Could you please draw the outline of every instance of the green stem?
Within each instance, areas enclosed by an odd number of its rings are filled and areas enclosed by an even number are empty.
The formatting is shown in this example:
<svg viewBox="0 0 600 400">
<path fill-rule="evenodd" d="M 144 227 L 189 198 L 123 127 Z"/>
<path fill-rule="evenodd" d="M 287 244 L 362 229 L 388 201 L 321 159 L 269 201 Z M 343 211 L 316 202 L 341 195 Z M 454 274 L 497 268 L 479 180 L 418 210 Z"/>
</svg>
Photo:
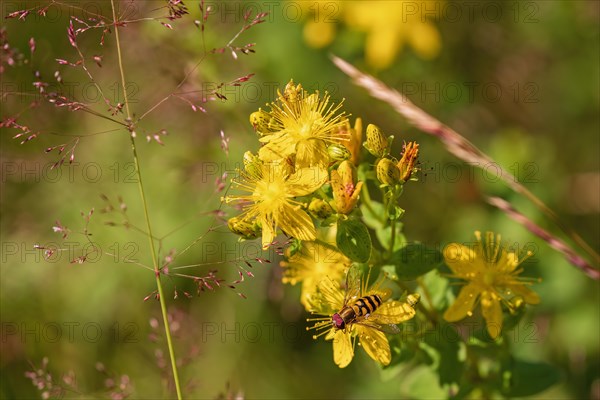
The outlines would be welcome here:
<svg viewBox="0 0 600 400">
<path fill-rule="evenodd" d="M 391 257 L 394 252 L 394 249 L 396 237 L 396 222 L 398 215 L 394 212 L 394 218 L 390 220 L 391 235 L 390 242 L 390 246 L 388 254 L 388 258 L 392 258 Z M 398 185 L 394 185 L 391 189 L 390 195 L 385 204 L 386 215 L 389 219 L 388 211 L 390 206 L 396 203 L 398 198 L 401 193 L 401 190 L 398 190 Z M 386 194 L 383 195 L 386 196 Z"/>
<path fill-rule="evenodd" d="M 363 168 L 363 164 L 359 166 L 359 180 L 362 180 L 363 182 L 361 193 L 361 204 L 365 206 L 369 211 L 373 215 L 377 217 L 382 223 L 386 220 L 379 217 L 376 213 L 372 206 L 370 194 L 368 190 L 368 182 L 367 175 Z"/>
<path fill-rule="evenodd" d="M 417 284 L 421 287 L 424 297 L 428 304 L 430 308 L 431 312 L 437 322 L 438 318 L 437 311 L 435 310 L 433 300 L 431 295 L 428 289 L 424 283 L 422 277 L 418 277 L 417 280 Z"/>
<path fill-rule="evenodd" d="M 388 256 L 388 258 L 392 258 L 391 257 L 394 252 L 395 240 L 396 234 L 396 230 L 395 226 L 396 224 L 396 220 L 395 218 L 390 221 L 391 232 L 390 245 Z"/>
<path fill-rule="evenodd" d="M 140 166 L 135 140 L 134 127 L 131 123 L 132 119 L 127 96 L 125 76 L 122 62 L 122 58 L 116 12 L 114 4 L 114 0 L 111 0 L 111 6 L 112 10 L 119 67 L 126 111 L 132 149 L 136 173 L 138 180 L 138 187 L 144 212 L 144 215 L 147 227 L 153 265 L 158 293 L 165 330 L 166 337 L 178 400 L 182 400 L 182 396 L 174 350 L 168 318 L 166 302 L 160 277 L 161 273 L 157 257 L 151 226 Z"/>
</svg>

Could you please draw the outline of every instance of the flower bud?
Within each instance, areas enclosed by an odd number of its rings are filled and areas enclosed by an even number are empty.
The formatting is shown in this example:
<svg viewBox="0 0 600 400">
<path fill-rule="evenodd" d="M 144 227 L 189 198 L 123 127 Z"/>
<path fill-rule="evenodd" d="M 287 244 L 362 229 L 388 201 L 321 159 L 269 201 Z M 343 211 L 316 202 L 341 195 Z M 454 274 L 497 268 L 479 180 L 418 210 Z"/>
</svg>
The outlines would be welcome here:
<svg viewBox="0 0 600 400">
<path fill-rule="evenodd" d="M 319 198 L 314 198 L 310 203 L 308 208 L 309 212 L 317 218 L 321 219 L 325 219 L 332 215 L 333 210 L 329 204 L 325 201 Z"/>
<path fill-rule="evenodd" d="M 278 90 L 279 99 L 284 102 L 294 103 L 301 99 L 302 99 L 304 91 L 301 84 L 295 85 L 294 84 L 293 80 L 289 80 L 291 81 L 287 83 L 283 95 Z"/>
<path fill-rule="evenodd" d="M 259 111 L 254 112 L 250 115 L 249 120 L 253 127 L 255 131 L 259 136 L 263 136 L 274 132 L 277 130 L 275 126 L 275 119 L 267 112 L 261 109 L 257 110 Z"/>
<path fill-rule="evenodd" d="M 330 159 L 336 161 L 341 161 L 349 159 L 352 155 L 350 151 L 340 144 L 333 144 L 327 147 L 327 149 Z"/>
<path fill-rule="evenodd" d="M 383 158 L 377 163 L 376 168 L 376 174 L 379 181 L 384 185 L 391 186 L 396 184 L 400 182 L 400 171 L 397 166 L 391 159 Z"/>
<path fill-rule="evenodd" d="M 389 141 L 387 137 L 381 131 L 377 126 L 373 124 L 368 124 L 366 132 L 366 141 L 363 146 L 373 155 L 377 157 L 383 157 L 387 152 Z"/>
<path fill-rule="evenodd" d="M 234 233 L 240 235 L 244 239 L 250 240 L 257 238 L 261 236 L 262 230 L 257 222 L 251 221 L 237 217 L 233 217 L 228 220 L 228 226 L 230 230 Z"/>
</svg>

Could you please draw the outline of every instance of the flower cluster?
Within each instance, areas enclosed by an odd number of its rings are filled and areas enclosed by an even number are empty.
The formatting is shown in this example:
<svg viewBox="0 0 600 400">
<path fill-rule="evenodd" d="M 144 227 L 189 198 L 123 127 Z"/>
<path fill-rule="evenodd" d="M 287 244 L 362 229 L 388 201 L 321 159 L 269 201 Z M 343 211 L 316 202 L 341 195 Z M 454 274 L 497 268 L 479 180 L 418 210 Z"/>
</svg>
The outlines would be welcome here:
<svg viewBox="0 0 600 400">
<path fill-rule="evenodd" d="M 228 219 L 228 227 L 243 240 L 261 239 L 263 250 L 272 246 L 280 232 L 287 236 L 282 263 L 282 283 L 301 286 L 300 302 L 311 315 L 316 338 L 321 336 L 333 341 L 334 361 L 341 369 L 353 360 L 355 344 L 359 344 L 372 359 L 382 365 L 391 364 L 392 350 L 386 333 L 395 334 L 401 331 L 398 325 L 415 318 L 421 290 L 428 298 L 430 310 L 424 309 L 426 318 L 443 310 L 446 321 L 455 322 L 472 315 L 474 307 L 480 304 L 490 337 L 497 338 L 502 328 L 502 303 L 512 312 L 526 303 L 535 305 L 540 298 L 526 286 L 527 281 L 519 277 L 521 260 L 514 254 L 500 247 L 499 240 L 488 234 L 484 243 L 477 232 L 478 243 L 472 248 L 457 244 L 446 248 L 444 258 L 454 277 L 467 281 L 452 305 L 435 311 L 427 288 L 413 280 L 442 265 L 424 258 L 407 262 L 415 250 L 425 253 L 432 251 L 422 246 L 408 243 L 402 231 L 401 219 L 405 211 L 398 205 L 406 184 L 417 179 L 419 146 L 416 142 L 404 143 L 400 152 L 396 154 L 393 145 L 394 136 L 387 135 L 376 125 L 369 123 L 363 133 L 363 121 L 357 117 L 352 125 L 339 103 L 334 103 L 328 94 L 310 93 L 291 80 L 275 101 L 251 114 L 250 121 L 261 145 L 257 152 L 245 152 L 244 165 L 232 182 L 233 193 L 223 198 L 225 202 L 237 205 L 241 213 Z M 394 290 L 386 284 L 390 281 L 396 282 L 401 292 L 408 293 L 403 301 L 394 298 Z M 375 283 L 370 282 L 370 275 L 378 275 Z"/>
<path fill-rule="evenodd" d="M 417 168 L 418 145 L 414 143 L 407 144 L 399 161 L 390 154 L 392 137 L 385 137 L 377 126 L 369 124 L 364 145 L 362 121 L 359 117 L 352 123 L 341 109 L 342 103 L 335 104 L 328 94 L 309 93 L 291 80 L 273 103 L 251 114 L 250 121 L 261 145 L 257 153 L 247 152 L 244 156 L 244 167 L 232 181 L 233 188 L 245 193 L 224 196 L 224 202 L 237 204 L 243 213 L 228 220 L 228 227 L 244 241 L 261 237 L 263 250 L 271 246 L 280 230 L 292 240 L 292 245 L 285 250 L 281 265 L 284 269 L 283 282 L 293 285 L 301 284 L 301 302 L 309 312 L 325 314 L 326 325 L 331 326 L 332 316 L 344 306 L 352 307 L 363 296 L 377 296 L 378 301 L 387 301 L 391 295 L 365 286 L 351 295 L 347 286 L 345 296 L 339 284 L 348 280 L 349 271 L 355 263 L 367 263 L 371 257 L 372 245 L 368 228 L 361 220 L 360 200 L 368 179 L 396 194 L 387 197 L 388 206 L 398 198 L 401 186 L 412 177 Z M 389 301 L 365 314 L 348 318 L 348 327 L 336 335 L 344 340 L 333 346 L 339 354 L 339 343 L 349 344 L 352 338 L 358 337 L 370 356 L 384 365 L 390 363 L 391 355 L 386 336 L 374 326 L 381 319 L 386 319 L 385 325 L 393 326 L 414 316 L 413 304 Z M 336 362 L 342 368 L 352 359 L 353 347 L 344 346 L 344 362 L 337 355 Z M 327 283 L 335 282 L 339 291 L 336 296 L 323 297 Z M 374 161 L 361 163 L 363 147 L 378 158 Z M 386 170 L 390 178 L 382 178 L 381 169 Z M 386 213 L 382 221 L 395 213 Z M 360 285 L 360 276 L 355 280 Z"/>
</svg>

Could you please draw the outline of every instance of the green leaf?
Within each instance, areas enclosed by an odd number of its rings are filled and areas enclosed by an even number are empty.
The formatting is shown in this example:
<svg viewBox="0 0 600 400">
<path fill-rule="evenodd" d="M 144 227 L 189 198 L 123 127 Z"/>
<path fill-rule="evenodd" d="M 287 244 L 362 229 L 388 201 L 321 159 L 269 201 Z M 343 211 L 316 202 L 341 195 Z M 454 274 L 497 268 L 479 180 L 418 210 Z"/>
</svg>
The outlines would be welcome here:
<svg viewBox="0 0 600 400">
<path fill-rule="evenodd" d="M 444 310 L 454 301 L 454 298 L 448 289 L 449 283 L 448 279 L 440 275 L 439 270 L 433 270 L 423 276 L 422 282 L 430 294 L 430 299 L 434 308 L 439 311 Z"/>
<path fill-rule="evenodd" d="M 368 229 L 362 222 L 354 219 L 348 219 L 346 220 L 339 220 L 337 226 L 336 243 L 341 252 L 354 262 L 366 263 L 370 257 L 372 245 Z"/>
<path fill-rule="evenodd" d="M 518 397 L 534 395 L 543 391 L 560 381 L 560 376 L 559 371 L 551 365 L 546 363 L 530 362 L 519 360 L 514 360 L 508 366 L 507 372 L 509 376 L 508 388 L 505 388 L 505 394 L 510 397 Z"/>
<path fill-rule="evenodd" d="M 406 377 L 403 383 L 403 386 L 407 387 L 408 391 L 409 397 L 413 399 L 444 399 L 449 397 L 449 391 L 439 386 L 436 374 L 431 368 L 424 366 L 420 366 L 412 369 L 410 376 Z"/>
<path fill-rule="evenodd" d="M 439 385 L 442 386 L 446 384 L 458 383 L 462 375 L 464 367 L 464 363 L 459 358 L 460 347 L 459 344 L 461 342 L 460 335 L 453 326 L 442 321 L 439 325 L 436 330 L 427 332 L 424 339 L 427 344 L 438 351 L 439 357 L 434 367 L 437 371 L 439 375 Z"/>
<path fill-rule="evenodd" d="M 413 280 L 422 275 L 432 270 L 442 264 L 443 259 L 441 253 L 437 250 L 429 248 L 422 244 L 418 243 L 412 243 L 393 253 L 390 262 L 396 266 L 396 271 L 400 280 Z"/>
<path fill-rule="evenodd" d="M 375 230 L 381 229 L 385 223 L 383 219 L 385 215 L 385 209 L 383 204 L 376 201 L 372 201 L 369 203 L 370 207 L 368 207 L 364 204 L 360 205 L 360 209 L 362 213 L 364 223 L 369 227 Z"/>
</svg>

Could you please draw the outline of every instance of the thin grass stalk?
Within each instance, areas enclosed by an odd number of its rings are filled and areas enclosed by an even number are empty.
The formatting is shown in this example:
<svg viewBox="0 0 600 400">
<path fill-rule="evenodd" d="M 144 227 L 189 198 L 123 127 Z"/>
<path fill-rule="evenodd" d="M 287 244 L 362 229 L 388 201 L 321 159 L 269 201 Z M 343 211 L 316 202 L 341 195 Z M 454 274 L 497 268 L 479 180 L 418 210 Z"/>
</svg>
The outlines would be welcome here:
<svg viewBox="0 0 600 400">
<path fill-rule="evenodd" d="M 114 0 L 111 0 L 111 4 L 115 34 L 115 39 L 118 56 L 118 61 L 121 79 L 121 83 L 124 96 L 125 109 L 127 115 L 128 127 L 137 178 L 138 178 L 138 187 L 144 212 L 144 215 L 147 227 L 152 259 L 160 305 L 165 329 L 165 334 L 170 357 L 174 381 L 178 400 L 182 400 L 182 395 L 175 355 L 168 317 L 166 302 L 160 277 L 161 275 L 154 241 L 144 188 L 142 179 L 142 175 L 135 141 L 134 126 L 132 122 L 127 94 L 125 77 L 122 58 L 116 12 L 114 4 Z"/>
</svg>

